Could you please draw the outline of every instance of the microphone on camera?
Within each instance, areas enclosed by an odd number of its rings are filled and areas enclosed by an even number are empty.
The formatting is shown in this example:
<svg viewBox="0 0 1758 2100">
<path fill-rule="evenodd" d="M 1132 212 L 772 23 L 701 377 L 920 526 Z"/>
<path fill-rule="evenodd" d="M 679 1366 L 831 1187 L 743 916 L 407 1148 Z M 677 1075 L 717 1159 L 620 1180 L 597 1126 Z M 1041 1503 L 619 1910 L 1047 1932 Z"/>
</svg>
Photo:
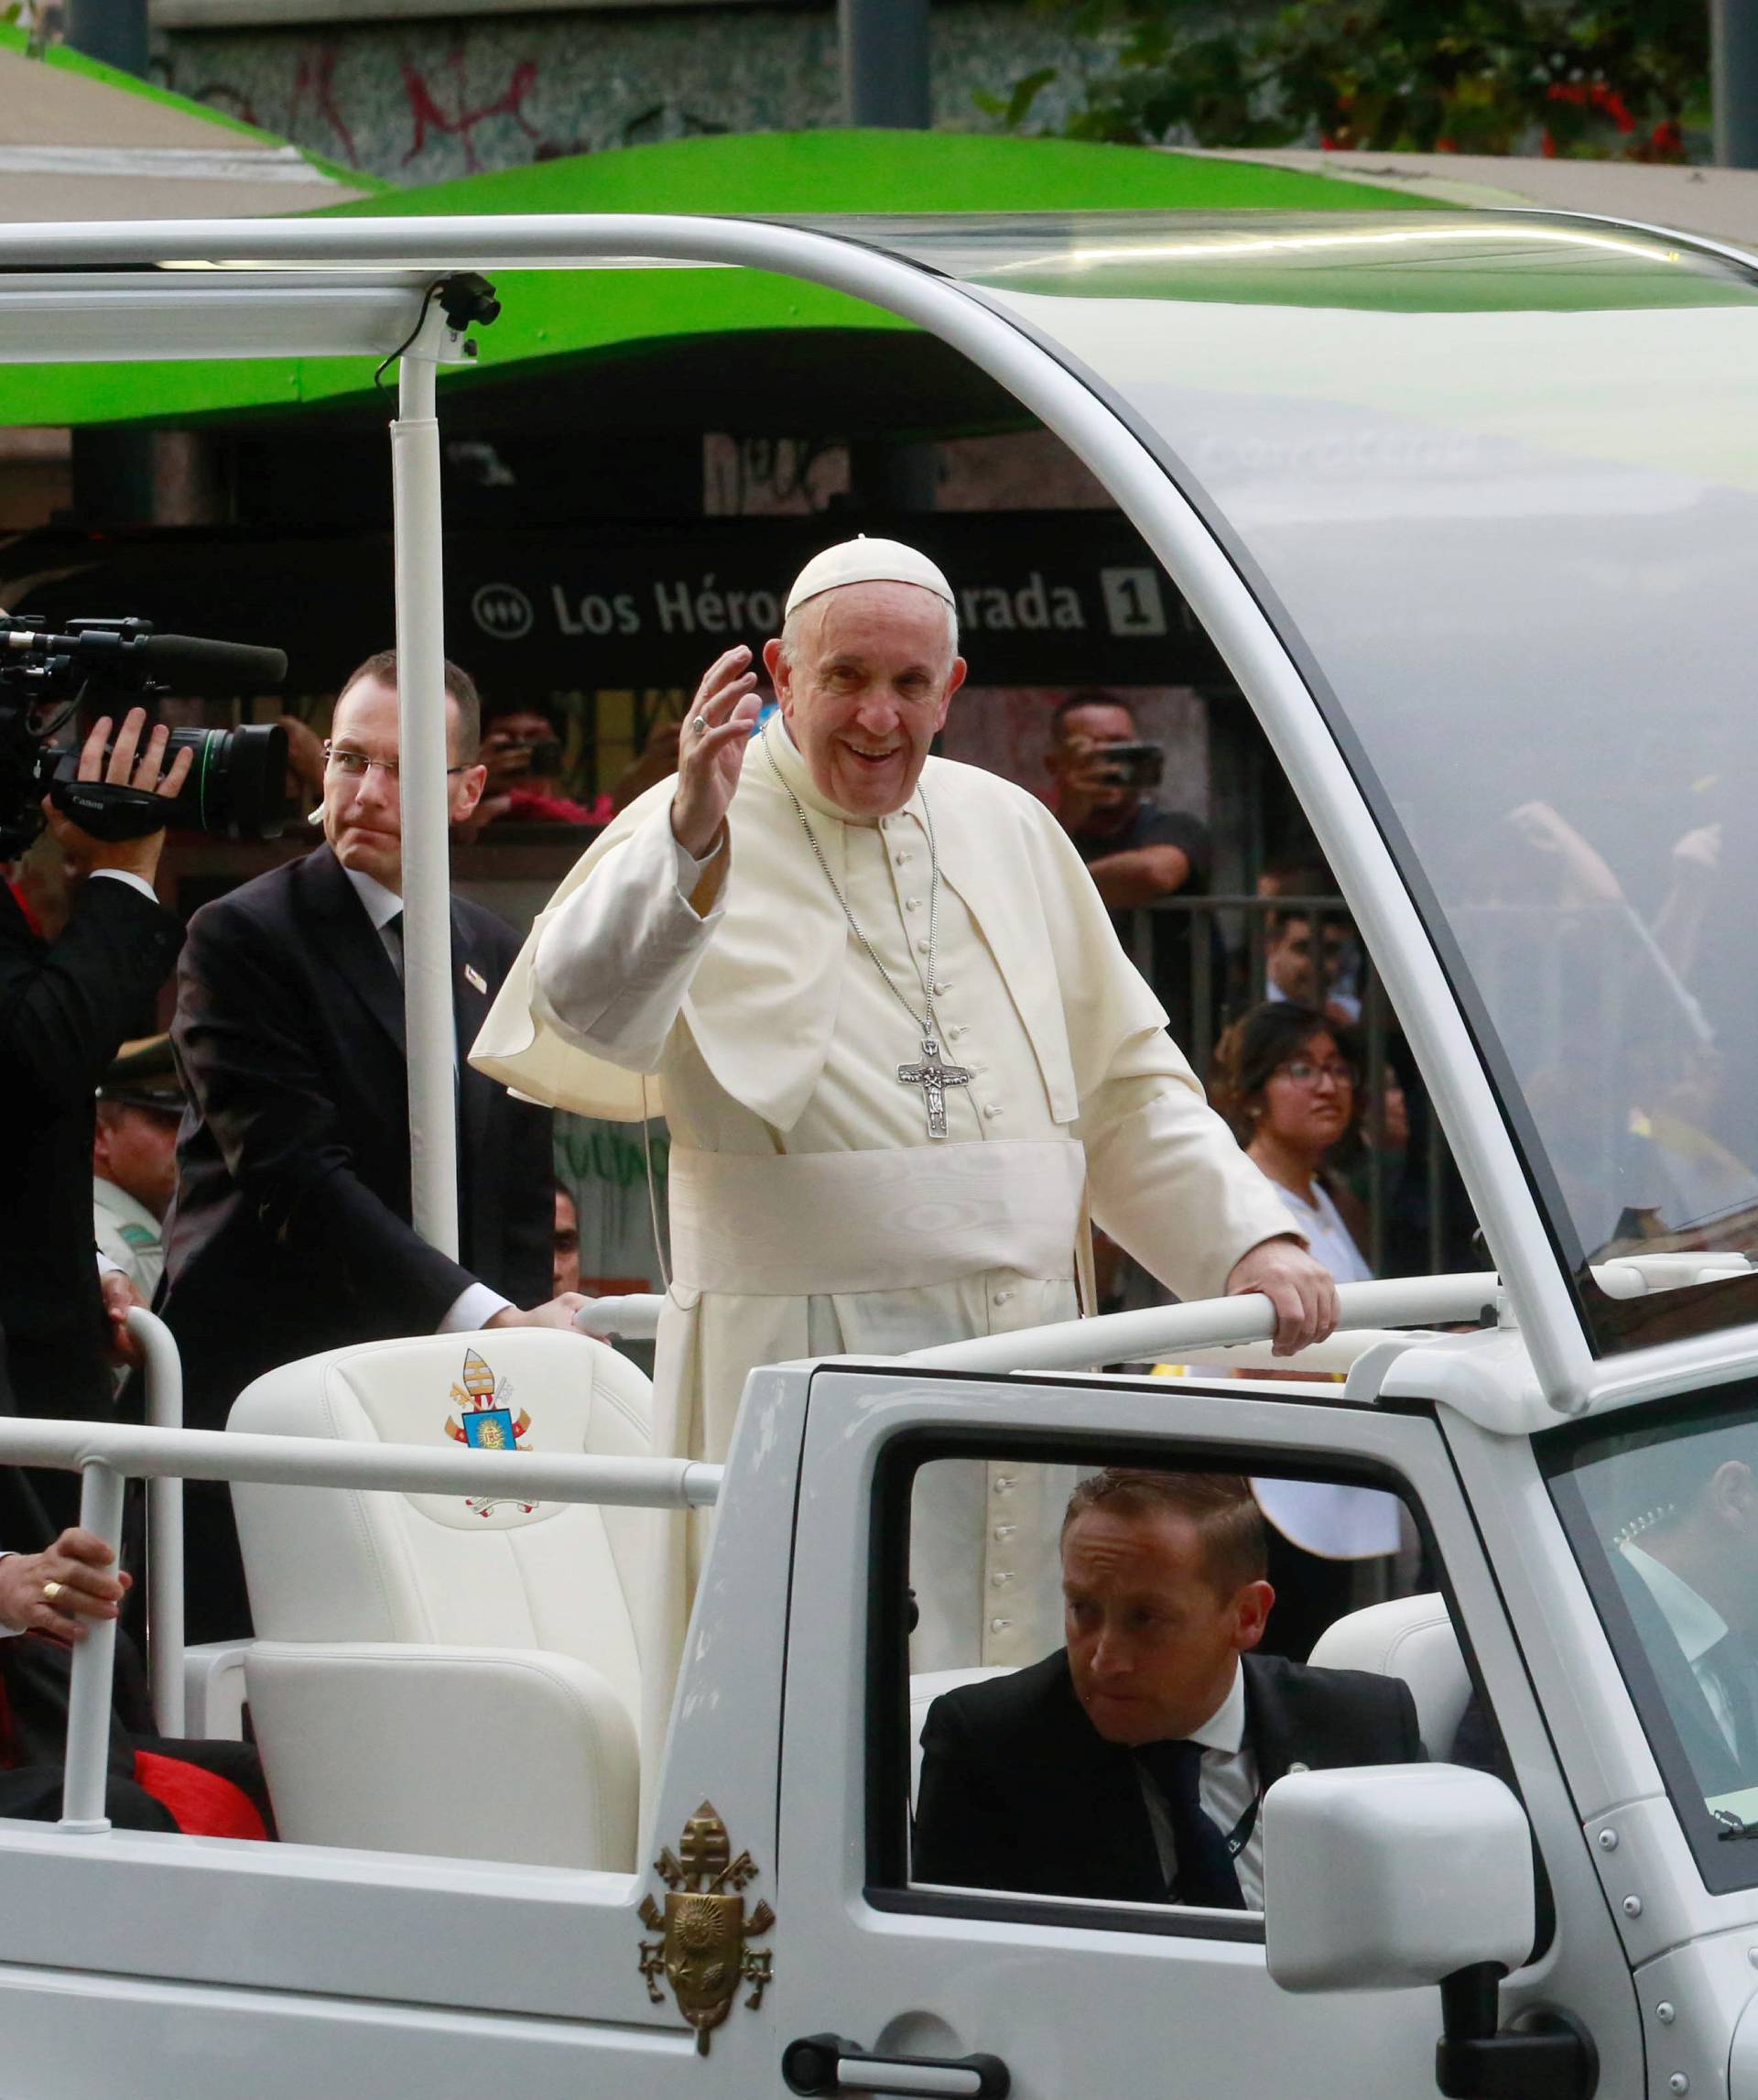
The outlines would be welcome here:
<svg viewBox="0 0 1758 2100">
<path fill-rule="evenodd" d="M 62 635 L 16 626 L 0 631 L 0 646 L 35 658 L 62 658 L 107 673 L 115 683 L 155 681 L 190 696 L 227 697 L 280 684 L 285 679 L 288 657 L 280 649 L 193 637 L 138 631 L 137 625 L 81 624 L 76 632 Z"/>
<path fill-rule="evenodd" d="M 193 695 L 207 692 L 220 697 L 280 684 L 286 677 L 288 658 L 282 649 L 170 634 L 152 634 L 137 639 L 128 647 L 128 660 L 142 663 L 153 676 Z"/>
</svg>

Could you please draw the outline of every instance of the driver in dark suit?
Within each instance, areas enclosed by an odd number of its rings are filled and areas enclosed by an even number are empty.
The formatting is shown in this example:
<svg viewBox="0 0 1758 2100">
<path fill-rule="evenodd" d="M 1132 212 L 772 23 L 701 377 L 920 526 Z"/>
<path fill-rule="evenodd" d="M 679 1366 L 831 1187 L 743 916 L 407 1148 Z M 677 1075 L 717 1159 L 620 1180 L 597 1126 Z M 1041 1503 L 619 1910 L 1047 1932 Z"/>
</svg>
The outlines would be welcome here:
<svg viewBox="0 0 1758 2100">
<path fill-rule="evenodd" d="M 1275 1596 L 1265 1578 L 1265 1534 L 1247 1481 L 1238 1476 L 1113 1468 L 1080 1482 L 1069 1502 L 1061 1536 L 1068 1646 L 1025 1670 L 950 1692 L 934 1702 L 925 1724 L 912 1877 L 920 1881 L 1063 1897 L 1257 1910 L 1263 1904 L 1261 1795 L 1288 1771 L 1423 1759 L 1414 1700 L 1401 1680 L 1253 1656 Z"/>
<path fill-rule="evenodd" d="M 1677 1435 L 1650 1448 L 1625 1476 L 1643 1509 L 1612 1556 L 1612 1572 L 1700 1789 L 1707 1798 L 1758 1786 L 1758 1425 L 1742 1423 Z"/>
<path fill-rule="evenodd" d="M 460 1252 L 455 1261 L 413 1230 L 402 968 L 398 705 L 395 656 L 385 651 L 352 675 L 336 702 L 323 780 L 324 845 L 206 906 L 192 918 L 179 971 L 172 1039 L 190 1104 L 179 1137 L 179 1181 L 167 1225 L 163 1314 L 182 1352 L 190 1426 L 220 1429 L 237 1393 L 270 1367 L 331 1348 L 382 1338 L 531 1322 L 567 1326 L 581 1300 L 576 1293 L 551 1300 L 553 1210 L 550 1110 L 515 1098 L 457 1055 Z M 225 1488 L 192 1483 L 187 1491 L 189 1638 L 207 1641 L 248 1633 L 249 1616 Z M 452 898 L 452 996 L 459 1044 L 471 1044 L 520 943 L 515 930 L 482 905 Z M 465 673 L 446 666 L 451 815 L 467 816 L 483 789 L 477 692 Z"/>
</svg>

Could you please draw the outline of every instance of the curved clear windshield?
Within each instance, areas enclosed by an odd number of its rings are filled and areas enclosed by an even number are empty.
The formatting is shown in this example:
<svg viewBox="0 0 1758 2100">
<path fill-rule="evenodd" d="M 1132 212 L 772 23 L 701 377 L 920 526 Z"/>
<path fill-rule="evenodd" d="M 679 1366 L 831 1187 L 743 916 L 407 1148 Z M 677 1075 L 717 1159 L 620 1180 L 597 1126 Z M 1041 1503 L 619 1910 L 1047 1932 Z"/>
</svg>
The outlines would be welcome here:
<svg viewBox="0 0 1758 2100">
<path fill-rule="evenodd" d="M 1083 361 L 1157 448 L 1253 583 L 1331 718 L 1433 929 L 1481 1043 L 1601 1351 L 1758 1315 L 1758 1278 L 1616 1302 L 1596 1290 L 1585 1265 L 1616 1253 L 1752 1249 L 1758 1242 L 1758 745 L 1751 615 L 1758 562 L 1758 284 L 1737 264 L 1591 221 L 1408 212 L 1376 218 L 1092 221 L 915 234 L 907 245 Z"/>
<path fill-rule="evenodd" d="M 1540 1442 L 1550 1490 L 1708 1887 L 1715 1890 L 1758 1885 L 1758 1391 L 1746 1385 L 1707 1407 L 1681 1409 L 1676 1400 L 1612 1430 L 1564 1431 Z"/>
</svg>

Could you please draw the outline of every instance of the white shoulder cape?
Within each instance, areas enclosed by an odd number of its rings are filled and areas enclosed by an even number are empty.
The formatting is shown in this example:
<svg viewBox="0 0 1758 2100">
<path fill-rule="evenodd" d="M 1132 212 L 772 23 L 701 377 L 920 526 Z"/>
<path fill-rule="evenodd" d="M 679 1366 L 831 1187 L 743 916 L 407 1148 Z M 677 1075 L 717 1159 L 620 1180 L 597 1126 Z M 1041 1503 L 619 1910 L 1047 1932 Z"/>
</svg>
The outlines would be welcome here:
<svg viewBox="0 0 1758 2100">
<path fill-rule="evenodd" d="M 1022 789 L 972 766 L 930 757 L 923 773 L 945 883 L 961 898 L 987 943 L 1036 1055 L 1057 1123 L 1073 1124 L 1081 1100 L 1103 1080 L 1122 1042 L 1166 1026 L 1165 1013 L 1123 952 L 1089 875 L 1049 811 Z M 766 767 L 747 762 L 729 813 L 731 858 L 722 912 L 679 1009 L 711 1072 L 730 1095 L 778 1130 L 791 1129 L 819 1082 L 832 1036 L 849 941 L 847 925 L 783 789 Z M 665 822 L 674 784 L 667 779 L 641 796 L 596 839 L 534 924 L 474 1045 L 470 1062 L 523 1096 L 603 1119 L 631 1121 L 663 1113 L 662 1085 L 568 1041 L 538 1012 L 534 964 L 537 943 L 554 911 L 646 822 Z M 842 878 L 843 827 L 817 817 L 813 825 L 839 882 Z"/>
</svg>

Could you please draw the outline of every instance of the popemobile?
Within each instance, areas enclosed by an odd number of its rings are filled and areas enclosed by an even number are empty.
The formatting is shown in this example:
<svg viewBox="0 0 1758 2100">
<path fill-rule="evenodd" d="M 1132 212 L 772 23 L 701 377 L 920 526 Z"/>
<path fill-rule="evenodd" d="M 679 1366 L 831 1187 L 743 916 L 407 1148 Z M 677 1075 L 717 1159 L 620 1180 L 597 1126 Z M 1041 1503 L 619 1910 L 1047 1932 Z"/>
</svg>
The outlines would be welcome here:
<svg viewBox="0 0 1758 2100">
<path fill-rule="evenodd" d="M 537 1330 L 382 1343 L 285 1366 L 243 1394 L 225 1434 L 178 1430 L 176 1353 L 147 1318 L 154 1427 L 5 1421 L 0 1458 L 82 1471 L 86 1521 L 114 1537 L 125 1479 L 154 1483 L 154 1695 L 166 1733 L 236 1733 L 246 1699 L 280 1824 L 277 1844 L 120 1833 L 103 1819 L 104 1638 L 80 1649 L 62 1823 L 0 1823 L 0 2086 L 36 2100 L 632 2095 L 894 2095 L 1507 2100 L 1758 2100 L 1758 759 L 1748 597 L 1758 571 L 1758 260 L 1699 238 L 1592 218 L 1415 210 L 1397 212 L 773 223 L 656 218 L 350 220 L 0 229 L 0 357 L 401 355 L 395 467 L 417 1222 L 442 1244 L 452 1228 L 436 365 L 467 356 L 487 276 L 658 264 L 776 271 L 858 296 L 940 337 L 1060 436 L 1131 518 L 1254 709 L 1331 865 L 1415 1054 L 1482 1229 L 1482 1272 L 1345 1287 L 1343 1332 L 1292 1365 L 1268 1363 L 1266 1300 L 1218 1300 L 986 1337 L 896 1359 L 793 1362 L 753 1374 L 725 1466 L 650 1456 L 646 1381 L 602 1341 Z M 932 1699 L 1001 1665 L 911 1657 L 918 1506 L 937 1466 L 983 1461 L 999 1541 L 1023 1522 L 1027 1469 L 1144 1466 L 1394 1496 L 1406 1545 L 1380 1596 L 1331 1625 L 1313 1660 L 1404 1680 L 1425 1757 L 1276 1775 L 1263 1795 L 1261 1910 L 1032 1894 L 1033 1828 L 1007 1891 L 923 1881 L 910 1856 L 919 1731 Z M 257 1638 L 182 1655 L 175 1502 L 184 1477 L 233 1481 Z M 643 1755 L 639 1573 L 656 1526 L 689 1508 L 709 1539 L 664 1746 Z M 602 1301 L 594 1325 L 650 1332 L 653 1303 Z"/>
</svg>

